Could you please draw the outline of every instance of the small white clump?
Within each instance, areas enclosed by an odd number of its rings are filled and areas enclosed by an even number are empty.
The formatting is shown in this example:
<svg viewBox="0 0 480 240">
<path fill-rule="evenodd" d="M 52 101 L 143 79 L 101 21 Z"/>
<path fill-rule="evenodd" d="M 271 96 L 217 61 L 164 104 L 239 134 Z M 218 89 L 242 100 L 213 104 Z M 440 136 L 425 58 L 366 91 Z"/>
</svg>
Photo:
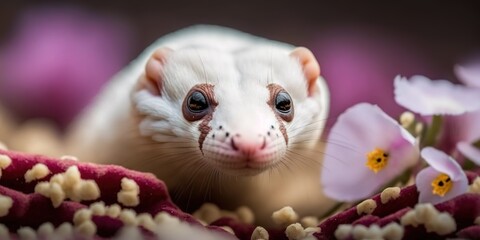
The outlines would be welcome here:
<svg viewBox="0 0 480 240">
<path fill-rule="evenodd" d="M 117 201 L 125 206 L 129 206 L 131 207 L 136 206 L 140 203 L 139 196 L 138 197 L 140 190 L 139 185 L 133 180 L 124 177 L 121 181 L 121 188 L 122 188 L 118 194 L 117 195 Z"/>
<path fill-rule="evenodd" d="M 92 211 L 88 208 L 83 208 L 76 211 L 73 218 L 73 222 L 75 226 L 74 228 L 75 232 L 76 232 L 83 236 L 87 237 L 91 237 L 95 235 L 97 231 L 97 227 L 93 221 L 92 220 Z"/>
<path fill-rule="evenodd" d="M 0 154 L 0 168 L 3 169 L 7 168 L 12 162 L 11 158 L 10 157 L 6 155 Z"/>
<path fill-rule="evenodd" d="M 43 195 L 47 197 L 50 197 L 53 205 L 54 207 L 58 207 L 65 199 L 66 197 L 65 193 L 60 184 L 56 183 L 53 183 L 49 186 L 48 191 L 49 192 L 45 192 Z"/>
<path fill-rule="evenodd" d="M 422 224 L 417 220 L 416 216 L 416 212 L 411 210 L 410 210 L 403 215 L 401 219 L 401 224 L 404 226 L 411 225 L 414 227 L 418 227 L 418 225 Z"/>
<path fill-rule="evenodd" d="M 77 166 L 71 166 L 63 173 L 56 174 L 52 176 L 49 182 L 39 182 L 35 188 L 35 192 L 50 198 L 54 207 L 57 207 L 67 198 L 77 202 L 87 200 L 94 200 L 100 197 L 100 191 L 98 186 L 94 180 L 85 180 L 81 179 L 81 176 Z"/>
<path fill-rule="evenodd" d="M 285 233 L 286 235 L 289 240 L 299 240 L 305 238 L 307 234 L 306 233 L 304 229 L 300 223 L 295 223 L 290 225 L 286 228 Z"/>
<path fill-rule="evenodd" d="M 41 179 L 47 176 L 50 172 L 50 171 L 46 165 L 41 163 L 38 163 L 35 165 L 29 170 L 25 173 L 24 177 L 26 182 L 28 183 L 32 181 Z"/>
<path fill-rule="evenodd" d="M 9 230 L 5 225 L 0 223 L 0 239 L 4 239 L 6 240 L 10 239 L 10 234 Z"/>
<path fill-rule="evenodd" d="M 79 225 L 75 226 L 74 231 L 79 234 L 86 237 L 94 237 L 97 231 L 97 227 L 93 221 L 89 220 L 87 220 Z"/>
<path fill-rule="evenodd" d="M 104 216 L 106 213 L 106 207 L 104 202 L 102 201 L 98 201 L 100 202 L 95 202 L 90 205 L 89 207 L 90 211 L 91 209 L 92 215 L 100 216 Z"/>
<path fill-rule="evenodd" d="M 242 207 L 237 208 L 236 213 L 240 222 L 247 224 L 253 224 L 255 220 L 255 216 L 252 210 L 249 208 L 245 206 L 240 206 Z"/>
<path fill-rule="evenodd" d="M 97 184 L 94 180 L 88 179 L 90 180 L 82 180 L 76 187 L 75 186 L 72 195 L 74 195 L 78 196 L 78 201 L 87 200 L 92 200 L 96 199 L 100 196 L 100 192 L 99 188 Z"/>
<path fill-rule="evenodd" d="M 21 240 L 33 240 L 37 239 L 36 231 L 30 227 L 22 227 L 18 229 L 17 232 L 18 235 Z"/>
<path fill-rule="evenodd" d="M 6 155 L 0 154 L 0 178 L 2 175 L 2 170 L 7 168 L 9 165 L 10 167 L 10 165 L 12 161 L 10 157 Z"/>
<path fill-rule="evenodd" d="M 123 209 L 120 213 L 118 217 L 125 225 L 129 225 L 134 226 L 138 225 L 137 215 L 135 211 L 131 209 Z"/>
<path fill-rule="evenodd" d="M 90 209 L 86 208 L 82 208 L 82 209 L 77 210 L 74 215 L 73 220 L 74 225 L 77 226 L 89 220 L 91 220 L 92 216 L 92 212 Z"/>
<path fill-rule="evenodd" d="M 64 176 L 64 180 L 63 184 L 65 187 L 66 188 L 70 189 L 74 187 L 76 185 L 81 182 L 81 174 L 77 166 L 72 166 L 68 168 L 63 175 Z"/>
<path fill-rule="evenodd" d="M 404 234 L 404 227 L 397 223 L 397 222 L 393 222 L 386 225 L 382 228 L 383 235 L 386 240 L 400 240 L 403 238 Z"/>
<path fill-rule="evenodd" d="M 337 228 L 334 233 L 335 238 L 340 239 L 338 240 L 343 240 L 348 238 L 351 234 L 353 227 L 352 225 L 348 224 L 340 224 Z"/>
<path fill-rule="evenodd" d="M 319 233 L 321 232 L 321 228 L 319 227 L 308 227 L 304 229 L 306 234 L 309 235 L 311 235 L 315 233 Z"/>
<path fill-rule="evenodd" d="M 351 236 L 354 240 L 371 239 L 402 240 L 404 233 L 404 228 L 397 223 L 394 222 L 386 225 L 382 228 L 375 224 L 370 225 L 369 227 L 362 225 L 355 225 L 353 226 L 349 224 L 342 224 L 338 226 L 334 234 L 337 239 L 342 240 L 347 239 Z"/>
<path fill-rule="evenodd" d="M 301 219 L 300 222 L 301 223 L 303 227 L 307 228 L 312 227 L 317 227 L 319 224 L 319 219 L 317 217 L 313 216 L 306 216 Z"/>
<path fill-rule="evenodd" d="M 382 204 L 385 204 L 391 200 L 397 199 L 400 195 L 400 192 L 402 190 L 398 187 L 389 187 L 385 189 L 384 189 L 381 194 L 380 196 Z"/>
<path fill-rule="evenodd" d="M 384 234 L 382 230 L 383 229 L 378 226 L 379 225 L 373 224 L 368 227 L 366 227 L 362 225 L 358 225 L 354 226 L 353 231 L 353 237 L 358 240 L 363 239 L 384 239 Z M 361 229 L 361 231 L 357 231 L 357 229 Z"/>
<path fill-rule="evenodd" d="M 204 203 L 198 210 L 193 213 L 193 216 L 197 219 L 201 220 L 209 224 L 218 219 L 221 217 L 221 212 L 219 208 L 215 204 L 209 203 Z"/>
<path fill-rule="evenodd" d="M 105 210 L 105 215 L 110 216 L 108 217 L 116 218 L 120 215 L 121 211 L 121 207 L 117 204 L 113 204 L 111 205 L 106 207 Z"/>
<path fill-rule="evenodd" d="M 357 240 L 362 239 L 381 239 L 381 234 L 380 230 L 378 226 L 372 224 L 372 225 L 368 227 L 363 225 L 354 225 L 352 230 L 352 234 L 353 238 Z M 371 229 L 374 231 L 370 232 L 370 230 Z"/>
<path fill-rule="evenodd" d="M 73 228 L 72 224 L 68 222 L 65 222 L 61 224 L 55 229 L 55 235 L 59 237 L 61 239 L 67 239 L 72 236 L 73 232 Z"/>
<path fill-rule="evenodd" d="M 146 213 L 142 213 L 137 215 L 137 222 L 139 226 L 143 226 L 144 228 L 153 232 L 155 230 L 156 224 L 151 215 L 152 214 Z"/>
<path fill-rule="evenodd" d="M 408 111 L 405 112 L 400 115 L 399 123 L 400 121 L 401 126 L 405 128 L 409 128 L 415 121 L 415 116 L 412 112 Z"/>
<path fill-rule="evenodd" d="M 264 228 L 259 226 L 257 226 L 254 231 L 253 231 L 251 236 L 251 240 L 267 240 L 269 239 L 269 235 L 268 231 Z"/>
<path fill-rule="evenodd" d="M 7 216 L 11 207 L 13 206 L 13 201 L 11 197 L 2 195 L 0 193 L 0 217 Z"/>
<path fill-rule="evenodd" d="M 43 239 L 47 239 L 51 236 L 53 235 L 55 229 L 54 225 L 50 222 L 45 222 L 38 227 L 37 232 L 38 236 Z"/>
<path fill-rule="evenodd" d="M 475 193 L 480 194 L 480 177 L 476 177 L 474 181 L 473 181 L 471 185 L 469 185 L 468 190 L 469 193 Z"/>
<path fill-rule="evenodd" d="M 371 199 L 368 199 L 363 201 L 356 206 L 357 213 L 358 215 L 365 214 L 372 214 L 375 209 L 376 209 L 377 205 L 375 201 Z"/>
<path fill-rule="evenodd" d="M 165 212 L 160 212 L 156 214 L 154 218 L 155 223 L 160 224 L 164 224 L 166 223 L 171 225 L 180 224 L 180 219 L 169 214 Z"/>
<path fill-rule="evenodd" d="M 71 236 L 72 236 L 73 232 L 73 226 L 72 224 L 68 222 L 64 222 L 57 227 L 54 232 L 55 236 L 61 237 L 59 238 L 62 239 L 66 239 Z"/>
<path fill-rule="evenodd" d="M 401 224 L 405 226 L 410 225 L 415 227 L 423 223 L 427 232 L 434 232 L 440 235 L 445 235 L 454 232 L 456 229 L 456 222 L 450 214 L 446 213 L 441 213 L 430 203 L 423 204 L 417 204 L 414 209 L 407 212 L 401 219 Z"/>
<path fill-rule="evenodd" d="M 298 214 L 289 206 L 287 206 L 283 208 L 277 211 L 276 211 L 272 214 L 272 218 L 275 224 L 282 226 L 287 226 L 298 221 Z"/>
</svg>

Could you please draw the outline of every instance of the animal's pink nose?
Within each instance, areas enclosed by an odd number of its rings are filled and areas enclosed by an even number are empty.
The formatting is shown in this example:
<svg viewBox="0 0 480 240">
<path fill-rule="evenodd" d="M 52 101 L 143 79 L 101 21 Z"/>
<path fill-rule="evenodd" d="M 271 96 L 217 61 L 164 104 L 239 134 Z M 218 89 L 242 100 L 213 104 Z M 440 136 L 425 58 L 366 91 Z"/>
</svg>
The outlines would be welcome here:
<svg viewBox="0 0 480 240">
<path fill-rule="evenodd" d="M 243 137 L 237 134 L 231 138 L 231 143 L 232 149 L 233 149 L 240 152 L 246 156 L 253 156 L 258 152 L 266 148 L 266 137 L 262 136 L 258 136 L 257 138 L 253 138 L 253 139 Z"/>
</svg>

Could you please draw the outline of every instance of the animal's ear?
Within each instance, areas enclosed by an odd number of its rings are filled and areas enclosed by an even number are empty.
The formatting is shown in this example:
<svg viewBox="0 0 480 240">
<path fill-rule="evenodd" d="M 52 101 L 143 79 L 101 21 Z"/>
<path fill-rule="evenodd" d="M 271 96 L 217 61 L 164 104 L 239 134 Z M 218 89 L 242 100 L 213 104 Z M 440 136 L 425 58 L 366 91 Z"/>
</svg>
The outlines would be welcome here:
<svg viewBox="0 0 480 240">
<path fill-rule="evenodd" d="M 320 67 L 315 57 L 312 52 L 308 49 L 304 47 L 297 47 L 290 53 L 290 57 L 291 56 L 298 59 L 302 67 L 305 77 L 307 81 L 308 92 L 308 96 L 311 96 L 317 91 L 316 86 L 316 81 L 320 74 Z"/>
<path fill-rule="evenodd" d="M 167 58 L 174 51 L 171 49 L 166 47 L 162 47 L 155 50 L 152 54 L 147 61 L 145 68 L 145 73 L 141 76 L 138 87 L 141 89 L 146 89 L 152 93 L 156 95 L 160 95 L 163 85 L 163 67 Z"/>
</svg>

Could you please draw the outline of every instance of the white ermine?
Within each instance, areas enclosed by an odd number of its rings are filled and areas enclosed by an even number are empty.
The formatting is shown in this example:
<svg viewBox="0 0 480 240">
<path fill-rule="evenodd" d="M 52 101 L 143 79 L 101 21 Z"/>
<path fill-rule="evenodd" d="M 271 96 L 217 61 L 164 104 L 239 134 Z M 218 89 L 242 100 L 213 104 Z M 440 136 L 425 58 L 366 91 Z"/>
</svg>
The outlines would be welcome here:
<svg viewBox="0 0 480 240">
<path fill-rule="evenodd" d="M 320 176 L 322 146 L 320 139 L 329 108 L 329 93 L 324 81 L 319 75 L 320 69 L 314 56 L 308 49 L 268 40 L 226 28 L 211 26 L 195 26 L 174 33 L 161 38 L 149 47 L 135 60 L 111 80 L 94 102 L 74 124 L 69 135 L 69 153 L 84 161 L 121 165 L 128 168 L 153 173 L 167 184 L 172 198 L 184 211 L 196 210 L 202 202 L 212 202 L 224 209 L 234 209 L 242 205 L 250 207 L 256 214 L 257 224 L 271 225 L 270 214 L 285 206 L 291 206 L 301 215 L 318 215 L 327 210 L 333 204 L 321 193 Z"/>
</svg>

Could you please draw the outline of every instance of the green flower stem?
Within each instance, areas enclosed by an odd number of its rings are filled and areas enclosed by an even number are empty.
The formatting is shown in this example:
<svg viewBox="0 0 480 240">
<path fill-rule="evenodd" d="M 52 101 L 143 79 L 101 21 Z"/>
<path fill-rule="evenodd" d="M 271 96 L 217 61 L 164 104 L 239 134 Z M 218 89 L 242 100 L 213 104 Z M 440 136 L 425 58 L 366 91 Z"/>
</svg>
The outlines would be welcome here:
<svg viewBox="0 0 480 240">
<path fill-rule="evenodd" d="M 442 116 L 438 115 L 434 115 L 432 119 L 432 121 L 427 130 L 421 142 L 421 146 L 423 147 L 428 146 L 433 146 L 436 142 L 442 126 L 443 124 L 443 120 Z"/>
<path fill-rule="evenodd" d="M 468 171 L 469 170 L 473 170 L 478 167 L 477 166 L 474 162 L 470 161 L 472 160 L 465 159 L 465 160 L 462 166 L 463 169 Z"/>
<path fill-rule="evenodd" d="M 479 149 L 480 149 L 480 139 L 478 140 L 472 144 L 474 146 Z"/>
</svg>

